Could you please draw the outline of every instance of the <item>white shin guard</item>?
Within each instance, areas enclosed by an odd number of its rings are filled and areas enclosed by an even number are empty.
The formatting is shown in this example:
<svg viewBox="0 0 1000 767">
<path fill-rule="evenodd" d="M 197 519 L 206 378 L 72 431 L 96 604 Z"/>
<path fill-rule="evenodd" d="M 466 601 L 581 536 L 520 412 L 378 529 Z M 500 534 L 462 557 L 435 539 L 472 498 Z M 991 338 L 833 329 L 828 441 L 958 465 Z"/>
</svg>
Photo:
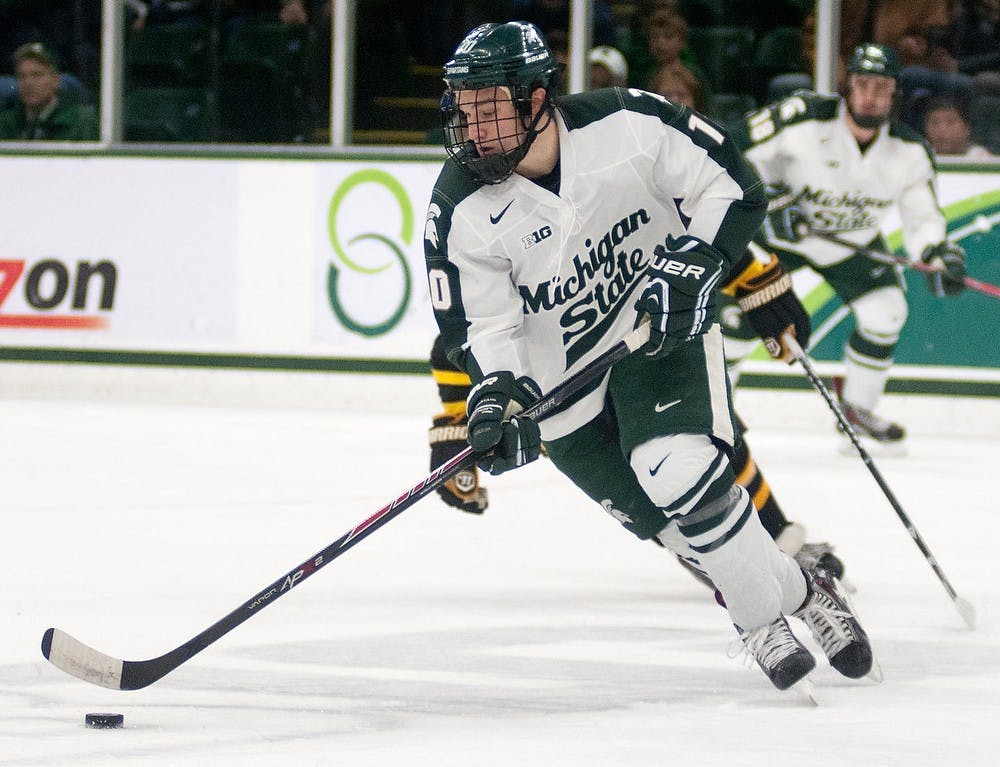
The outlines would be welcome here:
<svg viewBox="0 0 1000 767">
<path fill-rule="evenodd" d="M 631 464 L 645 492 L 674 521 L 657 537 L 667 548 L 705 572 L 722 594 L 734 623 L 747 632 L 770 623 L 783 613 L 790 613 L 799 608 L 806 597 L 805 578 L 794 560 L 782 553 L 762 525 L 745 489 L 734 484 L 726 495 L 707 504 L 701 502 L 706 489 L 723 476 L 729 460 L 705 435 L 673 435 L 652 440 L 637 447 L 632 453 Z"/>
<path fill-rule="evenodd" d="M 795 561 L 780 550 L 764 528 L 744 489 L 735 485 L 726 500 L 731 501 L 730 514 L 738 520 L 716 546 L 707 551 L 700 551 L 698 546 L 693 547 L 701 566 L 716 585 L 723 597 L 734 623 L 747 632 L 776 620 L 779 614 L 790 614 L 801 606 L 806 596 L 806 583 L 800 567 Z"/>
<path fill-rule="evenodd" d="M 851 308 L 855 317 L 857 333 L 866 341 L 883 346 L 895 346 L 907 318 L 908 310 L 905 295 L 898 287 L 887 287 L 866 294 L 852 301 Z M 845 350 L 844 364 L 845 368 L 843 398 L 854 405 L 869 410 L 874 410 L 883 393 L 893 359 L 878 359 L 867 356 L 849 346 Z"/>
</svg>

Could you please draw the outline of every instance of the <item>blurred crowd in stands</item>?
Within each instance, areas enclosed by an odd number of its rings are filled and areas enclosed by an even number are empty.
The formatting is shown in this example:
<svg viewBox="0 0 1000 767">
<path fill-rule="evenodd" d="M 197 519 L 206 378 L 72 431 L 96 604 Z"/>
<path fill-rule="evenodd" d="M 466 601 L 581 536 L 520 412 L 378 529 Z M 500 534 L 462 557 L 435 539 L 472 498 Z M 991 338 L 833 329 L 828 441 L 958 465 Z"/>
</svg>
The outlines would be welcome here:
<svg viewBox="0 0 1000 767">
<path fill-rule="evenodd" d="M 331 40 L 331 0 L 125 0 L 125 139 L 129 141 L 328 143 Z M 593 1 L 589 87 L 623 85 L 650 90 L 692 106 L 725 125 L 749 111 L 812 85 L 816 24 L 814 0 L 637 0 L 630 2 Z M 979 159 L 1000 153 L 1000 0 L 841 0 L 840 73 L 843 81 L 843 58 L 862 40 L 893 46 L 904 66 L 899 80 L 898 118 L 921 131 L 938 154 Z M 519 19 L 536 23 L 563 61 L 568 56 L 569 0 L 356 0 L 352 114 L 354 143 L 425 143 L 434 141 L 442 64 L 469 29 L 484 21 Z M 0 0 L 0 132 L 0 138 L 48 138 L 39 121 L 39 107 L 24 98 L 31 69 L 50 67 L 58 85 L 52 97 L 64 107 L 84 107 L 70 114 L 84 125 L 74 137 L 93 135 L 92 110 L 99 88 L 101 0 Z"/>
</svg>

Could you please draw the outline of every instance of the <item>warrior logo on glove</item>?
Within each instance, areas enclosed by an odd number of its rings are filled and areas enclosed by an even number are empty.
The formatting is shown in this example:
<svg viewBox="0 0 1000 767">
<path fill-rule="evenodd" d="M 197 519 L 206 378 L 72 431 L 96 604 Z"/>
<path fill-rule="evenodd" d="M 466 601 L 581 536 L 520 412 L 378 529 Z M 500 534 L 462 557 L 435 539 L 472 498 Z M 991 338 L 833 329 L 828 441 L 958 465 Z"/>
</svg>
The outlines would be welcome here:
<svg viewBox="0 0 1000 767">
<path fill-rule="evenodd" d="M 792 363 L 795 358 L 784 342 L 784 335 L 791 332 L 803 349 L 807 346 L 811 332 L 809 314 L 792 290 L 791 278 L 774 255 L 770 253 L 767 262 L 758 260 L 748 251 L 736 270 L 737 275 L 723 288 L 723 292 L 735 297 L 754 331 L 761 337 L 768 352 L 773 358 Z"/>
<path fill-rule="evenodd" d="M 442 413 L 434 418 L 432 427 L 429 431 L 429 442 L 431 450 L 430 467 L 433 470 L 455 456 L 467 447 L 467 416 L 463 413 L 456 414 Z M 445 503 L 466 512 L 477 514 L 483 513 L 488 506 L 488 497 L 487 490 L 480 486 L 477 466 L 471 466 L 460 471 L 438 488 L 438 493 Z"/>
</svg>

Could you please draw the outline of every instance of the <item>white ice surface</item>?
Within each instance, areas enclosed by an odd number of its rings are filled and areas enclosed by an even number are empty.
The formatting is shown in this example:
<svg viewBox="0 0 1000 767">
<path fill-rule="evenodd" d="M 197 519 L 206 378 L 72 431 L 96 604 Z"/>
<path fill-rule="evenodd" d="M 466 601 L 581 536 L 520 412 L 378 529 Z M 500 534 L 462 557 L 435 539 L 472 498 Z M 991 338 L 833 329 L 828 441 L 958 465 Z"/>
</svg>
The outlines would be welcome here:
<svg viewBox="0 0 1000 767">
<path fill-rule="evenodd" d="M 192 637 L 426 475 L 426 427 L 436 404 L 429 378 L 330 378 L 330 387 L 344 386 L 344 409 L 316 411 L 0 399 L 0 569 L 4 581 L 0 635 L 0 765 L 396 766 L 633 765 L 812 767 L 994 765 L 1000 762 L 1000 581 L 998 577 L 1000 400 L 889 397 L 884 409 L 911 427 L 909 457 L 874 459 L 958 592 L 978 609 L 979 629 L 968 632 L 945 591 L 859 458 L 839 456 L 826 404 L 813 392 L 739 392 L 736 405 L 751 426 L 750 443 L 788 514 L 836 544 L 859 591 L 854 599 L 885 670 L 884 684 L 843 680 L 822 661 L 813 675 L 820 707 L 809 708 L 726 656 L 733 630 L 706 590 L 652 544 L 637 542 L 543 461 L 501 478 L 488 478 L 492 507 L 481 517 L 462 514 L 429 497 L 152 687 L 134 693 L 102 690 L 65 675 L 42 659 L 38 645 L 44 629 L 53 625 L 110 654 L 136 660 L 154 657 Z M 85 712 L 124 712 L 124 730 L 85 729 Z"/>
</svg>

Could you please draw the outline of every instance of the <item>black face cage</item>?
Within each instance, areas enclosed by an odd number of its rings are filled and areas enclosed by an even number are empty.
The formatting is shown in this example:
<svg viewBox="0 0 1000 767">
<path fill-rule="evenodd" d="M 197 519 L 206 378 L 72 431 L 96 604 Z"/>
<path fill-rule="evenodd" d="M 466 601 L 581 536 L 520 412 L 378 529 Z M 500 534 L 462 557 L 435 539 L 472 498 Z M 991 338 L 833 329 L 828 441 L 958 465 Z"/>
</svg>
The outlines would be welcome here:
<svg viewBox="0 0 1000 767">
<path fill-rule="evenodd" d="M 513 149 L 482 155 L 470 137 L 468 116 L 458 108 L 458 89 L 449 88 L 443 95 L 440 110 L 446 150 L 459 166 L 477 180 L 487 184 L 498 184 L 509 178 L 526 155 L 538 132 L 538 124 L 541 118 L 549 113 L 550 96 L 547 90 L 544 106 L 532 120 L 531 111 L 531 95 L 534 88 L 525 86 L 508 86 L 512 94 L 509 98 L 515 107 L 516 119 L 498 120 L 495 116 L 489 120 L 494 123 L 492 131 L 486 131 L 494 143 L 517 144 Z M 497 86 L 492 88 L 486 87 L 474 90 L 478 103 L 496 102 L 509 97 Z M 474 115 L 478 113 L 474 104 L 469 112 Z"/>
</svg>

